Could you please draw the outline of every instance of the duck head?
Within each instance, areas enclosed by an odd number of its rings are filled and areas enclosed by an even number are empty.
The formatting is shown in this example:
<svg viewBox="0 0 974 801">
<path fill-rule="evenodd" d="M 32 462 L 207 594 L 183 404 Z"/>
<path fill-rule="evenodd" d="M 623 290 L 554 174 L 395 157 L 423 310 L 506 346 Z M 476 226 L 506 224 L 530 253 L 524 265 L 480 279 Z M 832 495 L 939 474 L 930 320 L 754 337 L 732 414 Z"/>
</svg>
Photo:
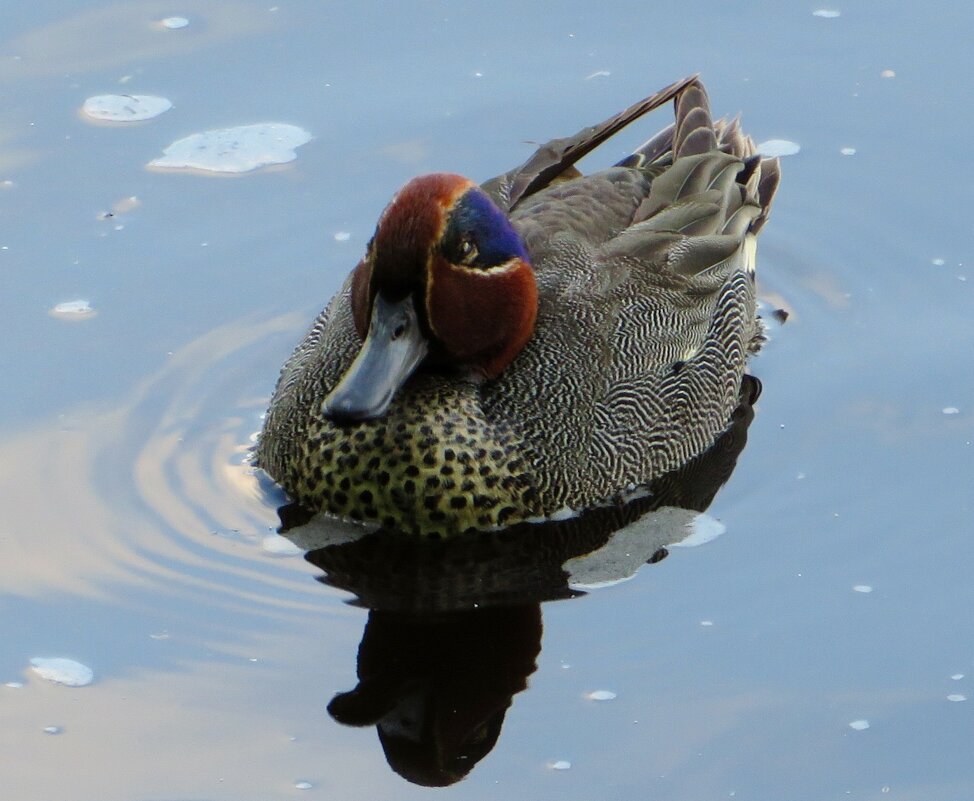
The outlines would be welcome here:
<svg viewBox="0 0 974 801">
<path fill-rule="evenodd" d="M 357 356 L 322 405 L 323 414 L 334 419 L 354 421 L 382 417 L 399 388 L 422 365 L 453 366 L 488 379 L 498 376 L 531 337 L 537 312 L 537 289 L 525 246 L 502 210 L 474 182 L 454 174 L 432 174 L 413 179 L 400 190 L 383 212 L 366 253 L 353 272 L 350 298 L 355 325 L 363 341 Z"/>
</svg>

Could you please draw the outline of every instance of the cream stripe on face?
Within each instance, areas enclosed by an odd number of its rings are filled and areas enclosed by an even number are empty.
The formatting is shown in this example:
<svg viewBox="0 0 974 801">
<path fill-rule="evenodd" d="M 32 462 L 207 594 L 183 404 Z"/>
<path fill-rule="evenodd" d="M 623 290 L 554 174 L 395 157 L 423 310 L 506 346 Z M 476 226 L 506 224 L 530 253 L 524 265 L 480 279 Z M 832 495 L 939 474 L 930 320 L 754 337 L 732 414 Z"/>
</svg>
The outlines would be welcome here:
<svg viewBox="0 0 974 801">
<path fill-rule="evenodd" d="M 519 257 L 514 257 L 501 264 L 485 268 L 473 267 L 447 262 L 450 268 L 457 270 L 469 275 L 484 277 L 502 274 L 511 272 L 523 263 Z"/>
</svg>

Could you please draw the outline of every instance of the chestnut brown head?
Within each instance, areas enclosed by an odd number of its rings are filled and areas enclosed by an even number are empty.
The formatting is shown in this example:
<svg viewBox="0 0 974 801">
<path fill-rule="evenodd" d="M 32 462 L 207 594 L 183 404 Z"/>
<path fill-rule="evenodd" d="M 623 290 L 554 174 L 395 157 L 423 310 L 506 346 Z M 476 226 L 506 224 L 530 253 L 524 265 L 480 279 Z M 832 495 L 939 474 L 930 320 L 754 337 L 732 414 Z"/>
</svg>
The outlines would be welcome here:
<svg viewBox="0 0 974 801">
<path fill-rule="evenodd" d="M 353 317 L 363 343 L 358 355 L 323 404 L 323 412 L 330 417 L 355 420 L 382 416 L 398 389 L 423 364 L 450 365 L 489 378 L 497 377 L 524 346 L 532 334 L 537 311 L 537 292 L 533 273 L 524 244 L 503 211 L 476 184 L 458 175 L 440 173 L 415 178 L 404 186 L 382 213 L 365 257 L 354 270 L 351 297 Z"/>
</svg>

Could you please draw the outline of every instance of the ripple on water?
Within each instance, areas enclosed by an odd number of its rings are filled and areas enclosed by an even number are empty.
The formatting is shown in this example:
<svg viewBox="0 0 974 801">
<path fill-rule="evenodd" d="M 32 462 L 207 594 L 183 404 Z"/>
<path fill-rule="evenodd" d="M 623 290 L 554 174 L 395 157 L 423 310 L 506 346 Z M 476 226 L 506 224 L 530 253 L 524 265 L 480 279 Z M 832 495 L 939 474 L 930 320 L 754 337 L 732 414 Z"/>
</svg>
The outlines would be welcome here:
<svg viewBox="0 0 974 801">
<path fill-rule="evenodd" d="M 289 314 L 268 320 L 245 320 L 221 326 L 174 352 L 157 371 L 138 384 L 112 408 L 99 411 L 85 410 L 0 440 L 0 481 L 19 502 L 8 507 L 12 535 L 0 538 L 0 558 L 8 565 L 3 592 L 32 597 L 51 591 L 94 598 L 109 584 L 190 597 L 203 593 L 212 607 L 288 614 L 319 608 L 321 589 L 309 580 L 301 560 L 281 558 L 280 548 L 262 545 L 279 524 L 274 508 L 284 499 L 258 480 L 255 469 L 243 458 L 251 447 L 246 437 L 259 423 L 273 381 L 251 366 L 262 361 L 272 365 L 305 325 L 302 314 Z M 212 536 L 214 531 L 245 531 L 249 538 Z M 49 503 L 53 491 L 61 502 Z"/>
</svg>

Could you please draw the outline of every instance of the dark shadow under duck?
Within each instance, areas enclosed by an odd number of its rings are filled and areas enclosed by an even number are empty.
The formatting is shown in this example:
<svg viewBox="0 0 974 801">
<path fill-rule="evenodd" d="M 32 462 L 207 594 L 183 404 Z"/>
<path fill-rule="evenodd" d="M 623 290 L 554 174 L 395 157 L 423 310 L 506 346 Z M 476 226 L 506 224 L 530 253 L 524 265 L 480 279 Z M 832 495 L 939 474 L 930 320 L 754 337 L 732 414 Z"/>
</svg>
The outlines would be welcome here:
<svg viewBox="0 0 974 801">
<path fill-rule="evenodd" d="M 700 455 L 722 432 L 735 405 L 748 354 L 760 348 L 763 328 L 756 316 L 754 276 L 757 235 L 767 217 L 779 177 L 777 160 L 761 159 L 735 121 L 712 121 L 706 93 L 697 78 L 687 78 L 576 136 L 547 143 L 521 166 L 479 186 L 460 176 L 439 173 L 411 180 L 385 209 L 364 257 L 284 366 L 256 450 L 256 460 L 296 502 L 310 509 L 413 533 L 444 535 L 560 516 L 623 498 Z M 675 99 L 675 122 L 614 167 L 583 177 L 572 165 L 631 121 Z"/>
<path fill-rule="evenodd" d="M 348 539 L 323 515 L 308 521 L 308 512 L 294 505 L 281 508 L 282 533 L 309 550 L 305 558 L 325 572 L 320 581 L 355 593 L 355 602 L 370 609 L 357 660 L 358 686 L 334 696 L 327 708 L 334 718 L 345 725 L 375 727 L 389 766 L 412 783 L 441 787 L 463 779 L 495 746 L 514 696 L 526 689 L 542 646 L 541 602 L 581 595 L 577 581 L 613 582 L 626 577 L 644 561 L 659 562 L 692 531 L 689 523 L 709 506 L 717 491 L 729 478 L 744 447 L 761 385 L 745 374 L 736 406 L 725 429 L 713 446 L 677 470 L 654 481 L 646 495 L 623 506 L 594 509 L 566 521 L 518 525 L 500 532 L 434 540 L 381 531 Z"/>
</svg>

